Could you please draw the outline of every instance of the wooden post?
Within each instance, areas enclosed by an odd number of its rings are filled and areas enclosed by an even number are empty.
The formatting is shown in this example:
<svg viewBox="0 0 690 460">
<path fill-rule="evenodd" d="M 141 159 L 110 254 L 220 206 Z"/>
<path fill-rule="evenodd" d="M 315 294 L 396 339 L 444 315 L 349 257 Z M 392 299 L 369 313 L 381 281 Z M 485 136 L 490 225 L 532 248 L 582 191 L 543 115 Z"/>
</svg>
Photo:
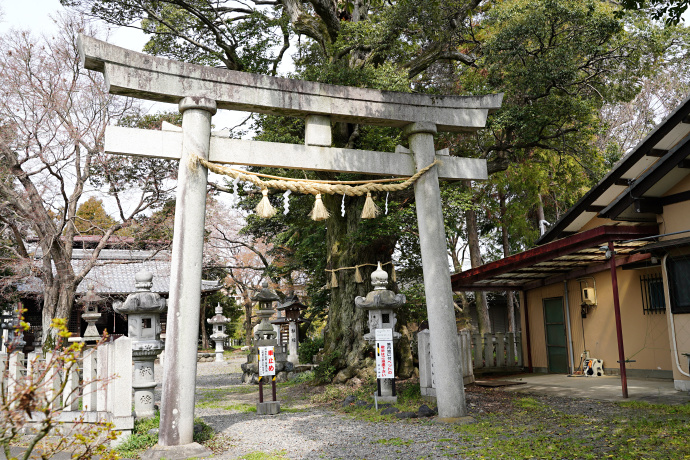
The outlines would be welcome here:
<svg viewBox="0 0 690 460">
<path fill-rule="evenodd" d="M 623 398 L 628 398 L 628 394 L 626 368 L 624 348 L 622 332 L 622 326 L 620 308 L 615 257 L 615 252 L 613 242 L 608 242 L 608 249 L 611 253 L 610 260 L 610 267 L 612 284 L 615 319 L 617 337 L 620 372 L 621 380 L 622 394 Z"/>
</svg>

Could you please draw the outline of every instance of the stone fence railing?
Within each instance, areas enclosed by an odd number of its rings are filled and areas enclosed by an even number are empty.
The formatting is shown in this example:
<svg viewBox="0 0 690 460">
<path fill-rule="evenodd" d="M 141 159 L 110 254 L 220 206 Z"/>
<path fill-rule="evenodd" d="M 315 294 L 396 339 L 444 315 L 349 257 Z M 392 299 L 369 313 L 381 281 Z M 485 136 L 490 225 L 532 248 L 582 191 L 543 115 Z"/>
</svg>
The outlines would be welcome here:
<svg viewBox="0 0 690 460">
<path fill-rule="evenodd" d="M 53 401 L 52 411 L 59 422 L 71 423 L 81 419 L 87 423 L 102 421 L 112 422 L 117 430 L 122 432 L 121 439 L 132 433 L 134 422 L 132 411 L 132 355 L 131 340 L 125 337 L 114 341 L 102 344 L 96 349 L 84 348 L 77 366 L 72 368 L 70 372 L 53 367 L 46 369 L 47 363 L 55 363 L 50 354 L 44 355 L 39 352 L 33 352 L 26 355 L 20 352 L 0 353 L 0 365 L 8 372 L 2 372 L 3 386 L 7 395 L 12 395 L 16 390 L 17 386 L 23 379 L 32 378 L 46 394 L 47 398 Z M 43 415 L 34 411 L 31 417 L 37 421 Z M 66 383 L 64 389 L 59 397 L 55 397 L 64 381 Z"/>
<path fill-rule="evenodd" d="M 498 333 L 479 335 L 481 334 L 472 334 L 471 341 L 474 371 L 479 373 L 502 372 L 518 371 L 522 369 L 523 365 L 521 338 L 521 334 L 519 333 Z M 469 332 L 465 331 L 469 336 Z"/>
<path fill-rule="evenodd" d="M 520 341 L 520 334 L 506 333 L 484 334 L 485 335 L 473 334 L 465 330 L 457 333 L 461 356 L 461 366 L 464 384 L 473 383 L 475 379 L 475 372 L 480 373 L 520 371 L 522 367 L 522 351 Z M 422 395 L 427 396 L 435 396 L 435 382 L 434 361 L 431 355 L 429 330 L 419 331 L 417 336 L 419 363 L 420 386 Z"/>
</svg>

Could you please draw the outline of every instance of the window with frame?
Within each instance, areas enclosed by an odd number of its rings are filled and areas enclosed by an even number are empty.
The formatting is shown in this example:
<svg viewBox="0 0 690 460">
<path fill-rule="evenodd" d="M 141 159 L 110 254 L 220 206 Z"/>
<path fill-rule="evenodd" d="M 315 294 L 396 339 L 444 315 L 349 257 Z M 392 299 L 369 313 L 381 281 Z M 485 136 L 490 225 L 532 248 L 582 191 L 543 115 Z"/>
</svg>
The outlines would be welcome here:
<svg viewBox="0 0 690 460">
<path fill-rule="evenodd" d="M 687 255 L 683 256 L 678 256 L 668 257 L 666 261 L 666 266 L 668 277 L 670 300 L 671 310 L 673 314 L 686 313 L 690 313 L 690 256 Z"/>
<path fill-rule="evenodd" d="M 665 313 L 665 298 L 663 286 L 663 279 L 661 273 L 655 273 L 653 274 L 641 275 L 640 280 L 642 295 L 643 314 Z"/>
</svg>

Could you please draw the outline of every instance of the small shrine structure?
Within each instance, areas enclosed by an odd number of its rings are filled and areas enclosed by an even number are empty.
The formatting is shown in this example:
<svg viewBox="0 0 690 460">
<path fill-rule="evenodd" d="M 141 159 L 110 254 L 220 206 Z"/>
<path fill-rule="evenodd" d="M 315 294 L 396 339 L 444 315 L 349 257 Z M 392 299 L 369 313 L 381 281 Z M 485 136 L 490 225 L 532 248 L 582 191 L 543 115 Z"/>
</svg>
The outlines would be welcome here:
<svg viewBox="0 0 690 460">
<path fill-rule="evenodd" d="M 299 324 L 305 321 L 300 315 L 302 310 L 306 310 L 307 306 L 301 303 L 298 297 L 294 292 L 290 292 L 283 303 L 279 304 L 277 308 L 278 312 L 282 314 L 281 323 L 286 322 L 289 328 L 288 343 L 288 361 L 295 365 L 299 364 L 298 348 L 299 346 Z M 273 324 L 280 324 L 278 321 L 274 320 Z"/>
<path fill-rule="evenodd" d="M 287 381 L 288 373 L 292 371 L 294 367 L 292 363 L 287 360 L 287 353 L 283 351 L 283 347 L 279 346 L 277 339 L 277 333 L 270 322 L 270 318 L 275 312 L 273 307 L 273 303 L 280 300 L 277 294 L 268 288 L 268 284 L 265 280 L 262 284 L 262 288 L 251 300 L 259 303 L 259 307 L 257 314 L 261 321 L 255 331 L 253 343 L 248 355 L 247 362 L 242 364 L 243 375 L 242 379 L 243 383 L 259 383 L 259 378 L 258 357 L 259 347 L 263 347 L 270 346 L 274 347 L 276 371 L 276 381 Z"/>
</svg>

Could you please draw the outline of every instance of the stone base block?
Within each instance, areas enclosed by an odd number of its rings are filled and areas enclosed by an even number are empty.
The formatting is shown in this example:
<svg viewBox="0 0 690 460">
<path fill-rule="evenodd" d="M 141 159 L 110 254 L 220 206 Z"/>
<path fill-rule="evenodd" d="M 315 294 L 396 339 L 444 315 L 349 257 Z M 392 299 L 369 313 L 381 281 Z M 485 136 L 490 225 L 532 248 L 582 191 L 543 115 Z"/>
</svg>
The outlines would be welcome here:
<svg viewBox="0 0 690 460">
<path fill-rule="evenodd" d="M 385 403 L 396 404 L 398 400 L 397 396 L 377 396 L 377 400 L 379 404 Z"/>
<path fill-rule="evenodd" d="M 677 379 L 675 380 L 674 381 L 674 388 L 679 391 L 690 391 L 690 380 L 683 380 Z"/>
<path fill-rule="evenodd" d="M 277 415 L 280 411 L 280 401 L 268 401 L 270 402 L 257 403 L 257 415 Z"/>
<path fill-rule="evenodd" d="M 170 460 L 184 460 L 192 458 L 206 458 L 212 456 L 212 451 L 197 443 L 192 443 L 188 444 L 175 446 L 161 446 L 157 444 L 143 453 L 140 458 L 143 460 L 159 460 L 163 459 Z"/>
</svg>

